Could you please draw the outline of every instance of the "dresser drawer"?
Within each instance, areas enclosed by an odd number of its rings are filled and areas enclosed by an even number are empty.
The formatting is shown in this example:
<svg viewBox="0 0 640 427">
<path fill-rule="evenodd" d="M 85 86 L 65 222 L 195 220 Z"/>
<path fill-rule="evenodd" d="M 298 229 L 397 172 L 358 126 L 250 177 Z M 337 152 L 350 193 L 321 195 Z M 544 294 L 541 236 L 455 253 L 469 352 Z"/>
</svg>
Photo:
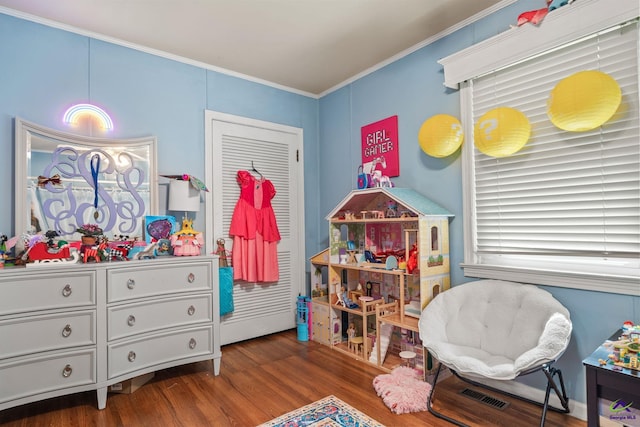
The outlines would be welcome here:
<svg viewBox="0 0 640 427">
<path fill-rule="evenodd" d="M 110 269 L 107 274 L 107 298 L 109 303 L 144 297 L 157 296 L 178 292 L 208 290 L 212 289 L 212 271 L 211 264 L 206 262 L 198 263 L 191 262 L 183 265 L 155 263 L 148 266 L 138 266 L 131 268 Z"/>
<path fill-rule="evenodd" d="M 213 321 L 212 294 L 208 293 L 203 295 L 193 295 L 121 305 L 108 308 L 108 340 L 113 340 L 133 335 L 157 330 L 209 322 Z"/>
<path fill-rule="evenodd" d="M 108 377 L 112 378 L 145 368 L 170 362 L 175 362 L 181 359 L 209 354 L 213 354 L 213 337 L 212 326 L 208 326 L 154 335 L 143 339 L 132 340 L 108 346 Z"/>
<path fill-rule="evenodd" d="M 0 363 L 0 403 L 42 393 L 76 386 L 96 384 L 96 354 L 94 349 L 71 352 L 60 352 L 44 354 L 39 357 L 27 358 L 22 358 L 18 361 Z"/>
<path fill-rule="evenodd" d="M 74 271 L 66 274 L 48 273 L 43 271 L 39 274 L 19 275 L 0 275 L 0 315 L 19 313 L 57 308 L 67 308 L 94 305 L 96 301 L 95 284 L 96 279 L 94 271 Z"/>
<path fill-rule="evenodd" d="M 81 311 L 69 313 L 61 313 L 49 315 L 44 315 L 0 321 L 0 360 L 21 355 L 59 349 L 90 345 L 95 345 L 96 317 L 95 311 Z"/>
</svg>

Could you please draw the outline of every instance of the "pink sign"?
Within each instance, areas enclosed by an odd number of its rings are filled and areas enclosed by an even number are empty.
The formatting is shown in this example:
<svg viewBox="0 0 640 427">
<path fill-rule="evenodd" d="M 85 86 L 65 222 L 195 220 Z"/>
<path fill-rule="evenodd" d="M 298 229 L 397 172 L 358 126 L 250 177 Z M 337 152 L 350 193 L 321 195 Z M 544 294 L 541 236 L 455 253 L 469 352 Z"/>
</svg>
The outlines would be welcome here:
<svg viewBox="0 0 640 427">
<path fill-rule="evenodd" d="M 385 176 L 392 177 L 399 176 L 398 116 L 396 115 L 362 127 L 361 129 L 362 149 L 362 161 L 364 172 L 373 174 L 373 171 L 378 170 Z"/>
</svg>

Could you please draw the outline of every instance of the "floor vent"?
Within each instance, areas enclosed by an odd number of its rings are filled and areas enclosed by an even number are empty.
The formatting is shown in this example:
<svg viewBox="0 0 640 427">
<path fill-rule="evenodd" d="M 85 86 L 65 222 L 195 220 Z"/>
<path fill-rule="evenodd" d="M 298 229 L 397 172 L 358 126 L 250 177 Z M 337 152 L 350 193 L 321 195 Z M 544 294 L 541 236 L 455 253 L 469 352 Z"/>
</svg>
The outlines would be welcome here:
<svg viewBox="0 0 640 427">
<path fill-rule="evenodd" d="M 509 405 L 509 402 L 504 401 L 496 398 L 477 391 L 466 388 L 459 393 L 465 396 L 500 410 L 506 409 Z"/>
</svg>

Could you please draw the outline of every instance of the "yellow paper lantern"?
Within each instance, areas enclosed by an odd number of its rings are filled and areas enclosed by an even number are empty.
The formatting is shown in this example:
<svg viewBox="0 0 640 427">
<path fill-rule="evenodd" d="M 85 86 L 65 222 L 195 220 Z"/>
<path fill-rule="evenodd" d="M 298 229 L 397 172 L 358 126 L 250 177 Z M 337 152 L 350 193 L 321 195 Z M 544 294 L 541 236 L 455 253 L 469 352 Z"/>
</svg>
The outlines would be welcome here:
<svg viewBox="0 0 640 427">
<path fill-rule="evenodd" d="M 516 109 L 508 107 L 500 107 L 489 111 L 479 118 L 475 125 L 474 132 L 474 141 L 475 145 L 482 153 L 494 157 L 503 157 L 511 155 L 520 150 L 526 143 L 530 136 L 531 130 L 531 126 L 528 119 L 523 113 Z"/>
<path fill-rule="evenodd" d="M 576 132 L 593 130 L 609 120 L 617 110 L 622 100 L 621 90 L 616 80 L 607 74 L 596 70 L 590 70 L 576 73 L 560 81 L 552 90 L 547 101 L 547 114 L 552 123 L 557 127 L 563 130 Z"/>
<path fill-rule="evenodd" d="M 464 137 L 461 123 L 455 117 L 445 114 L 438 114 L 424 121 L 418 133 L 418 139 L 421 149 L 427 154 L 433 157 L 441 158 L 451 155 L 459 148 L 463 141 Z"/>
</svg>

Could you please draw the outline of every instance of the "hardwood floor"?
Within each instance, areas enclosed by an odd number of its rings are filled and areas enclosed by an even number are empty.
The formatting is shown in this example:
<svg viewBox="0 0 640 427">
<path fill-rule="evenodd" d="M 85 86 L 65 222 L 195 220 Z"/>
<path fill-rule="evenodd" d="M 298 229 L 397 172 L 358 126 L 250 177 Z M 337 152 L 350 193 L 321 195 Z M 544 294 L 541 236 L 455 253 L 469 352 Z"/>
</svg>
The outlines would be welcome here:
<svg viewBox="0 0 640 427">
<path fill-rule="evenodd" d="M 292 330 L 223 347 L 221 373 L 217 378 L 213 375 L 211 362 L 202 362 L 157 372 L 153 380 L 131 394 L 109 394 L 106 410 L 97 410 L 95 392 L 81 393 L 47 400 L 0 411 L 0 425 L 4 427 L 33 426 L 69 427 L 84 426 L 254 426 L 329 395 L 334 395 L 387 426 L 451 426 L 427 412 L 398 415 L 392 413 L 376 395 L 372 385 L 373 379 L 382 372 L 318 343 L 297 341 L 295 331 Z M 511 402 L 505 410 L 498 410 L 458 394 L 467 385 L 451 376 L 438 386 L 437 399 L 433 405 L 443 412 L 473 426 L 538 426 L 541 408 L 499 395 L 501 399 Z M 587 423 L 570 416 L 549 411 L 546 426 L 584 427 Z"/>
</svg>

